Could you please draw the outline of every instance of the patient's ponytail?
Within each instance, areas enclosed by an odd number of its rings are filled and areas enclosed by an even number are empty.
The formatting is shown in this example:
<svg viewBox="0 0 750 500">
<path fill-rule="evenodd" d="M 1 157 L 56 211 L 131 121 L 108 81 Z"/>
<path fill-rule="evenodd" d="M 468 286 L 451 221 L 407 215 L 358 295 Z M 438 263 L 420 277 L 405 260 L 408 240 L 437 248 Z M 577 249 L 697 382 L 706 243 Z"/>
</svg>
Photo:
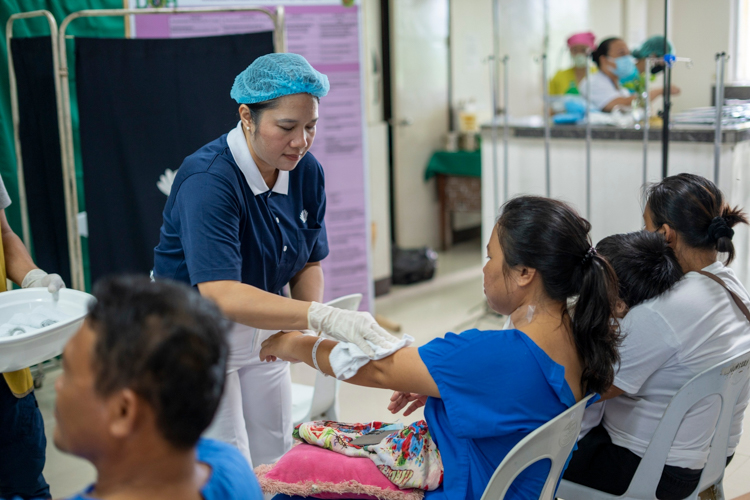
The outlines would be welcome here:
<svg viewBox="0 0 750 500">
<path fill-rule="evenodd" d="M 724 195 L 712 181 L 694 174 L 678 174 L 664 179 L 660 182 L 648 187 L 646 193 L 646 211 L 656 229 L 667 225 L 680 234 L 687 246 L 699 249 L 710 249 L 726 254 L 725 265 L 731 263 L 735 256 L 735 250 L 732 240 L 734 233 L 733 227 L 739 224 L 749 224 L 747 215 L 740 206 L 732 208 L 725 200 Z"/>
<path fill-rule="evenodd" d="M 590 241 L 590 224 L 565 203 L 542 197 L 524 196 L 512 199 L 503 205 L 497 224 L 497 232 L 505 261 L 506 273 L 512 268 L 520 265 L 535 269 L 541 276 L 546 294 L 553 300 L 566 304 L 569 299 L 576 299 L 573 314 L 569 314 L 566 305 L 561 313 L 564 320 L 568 320 L 574 341 L 583 366 L 582 383 L 587 390 L 603 393 L 610 387 L 614 379 L 615 366 L 618 362 L 619 326 L 614 316 L 617 297 L 617 281 L 615 273 L 607 260 L 597 254 Z"/>
<path fill-rule="evenodd" d="M 617 295 L 617 279 L 613 269 L 608 261 L 591 248 L 581 262 L 580 271 L 580 286 L 572 318 L 572 330 L 578 353 L 584 363 L 582 378 L 587 384 L 587 388 L 602 393 L 610 387 L 614 379 L 614 366 L 619 360 L 618 348 L 619 340 L 619 329 L 613 320 Z"/>
</svg>

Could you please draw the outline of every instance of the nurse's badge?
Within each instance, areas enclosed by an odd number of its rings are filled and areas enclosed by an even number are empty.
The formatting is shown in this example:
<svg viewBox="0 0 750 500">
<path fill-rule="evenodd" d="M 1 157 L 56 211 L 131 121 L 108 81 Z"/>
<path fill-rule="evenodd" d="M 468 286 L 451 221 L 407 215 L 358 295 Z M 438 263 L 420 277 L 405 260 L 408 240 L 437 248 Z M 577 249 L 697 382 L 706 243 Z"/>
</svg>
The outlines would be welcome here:
<svg viewBox="0 0 750 500">
<path fill-rule="evenodd" d="M 306 222 L 307 224 L 308 214 L 307 210 L 303 209 L 300 215 L 300 218 L 302 222 L 306 224 Z"/>
</svg>

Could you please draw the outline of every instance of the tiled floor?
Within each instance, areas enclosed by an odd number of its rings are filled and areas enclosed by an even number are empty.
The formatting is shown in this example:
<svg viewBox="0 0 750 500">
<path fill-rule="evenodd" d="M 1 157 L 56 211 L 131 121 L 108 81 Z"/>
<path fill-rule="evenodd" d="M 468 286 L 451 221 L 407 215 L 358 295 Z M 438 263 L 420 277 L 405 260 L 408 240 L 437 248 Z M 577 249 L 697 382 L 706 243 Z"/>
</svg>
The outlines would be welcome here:
<svg viewBox="0 0 750 500">
<path fill-rule="evenodd" d="M 448 331 L 459 331 L 470 328 L 500 328 L 504 320 L 492 313 L 487 314 L 482 289 L 482 256 L 479 241 L 456 245 L 452 251 L 441 255 L 437 275 L 432 281 L 406 287 L 394 287 L 389 295 L 376 299 L 377 312 L 402 325 L 402 332 L 412 335 L 416 340 L 416 345 L 421 345 Z M 57 451 L 51 443 L 54 426 L 54 394 L 53 385 L 57 372 L 52 372 L 46 378 L 44 387 L 36 393 L 46 423 L 45 427 L 49 439 L 45 475 L 56 498 L 66 496 L 76 492 L 94 480 L 95 472 L 88 463 Z M 391 392 L 343 384 L 340 393 L 341 417 L 342 421 L 361 422 L 375 420 L 393 421 L 394 417 L 386 409 Z M 731 499 L 750 491 L 750 431 L 738 446 L 735 458 L 726 471 L 724 483 L 726 498 Z M 299 382 L 314 380 L 314 371 L 303 365 L 293 365 L 293 379 Z M 423 417 L 420 410 L 405 420 L 410 423 Z M 750 411 L 745 418 L 745 429 L 750 429 Z"/>
</svg>

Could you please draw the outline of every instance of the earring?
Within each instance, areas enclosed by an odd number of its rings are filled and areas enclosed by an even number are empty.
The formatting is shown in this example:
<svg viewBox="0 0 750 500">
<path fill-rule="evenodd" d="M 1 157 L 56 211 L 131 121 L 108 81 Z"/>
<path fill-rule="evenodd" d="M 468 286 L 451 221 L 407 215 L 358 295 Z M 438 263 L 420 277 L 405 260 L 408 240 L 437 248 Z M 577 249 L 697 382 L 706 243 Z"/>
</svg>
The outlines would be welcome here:
<svg viewBox="0 0 750 500">
<path fill-rule="evenodd" d="M 246 127 L 246 128 L 249 132 L 250 128 L 250 127 Z"/>
</svg>

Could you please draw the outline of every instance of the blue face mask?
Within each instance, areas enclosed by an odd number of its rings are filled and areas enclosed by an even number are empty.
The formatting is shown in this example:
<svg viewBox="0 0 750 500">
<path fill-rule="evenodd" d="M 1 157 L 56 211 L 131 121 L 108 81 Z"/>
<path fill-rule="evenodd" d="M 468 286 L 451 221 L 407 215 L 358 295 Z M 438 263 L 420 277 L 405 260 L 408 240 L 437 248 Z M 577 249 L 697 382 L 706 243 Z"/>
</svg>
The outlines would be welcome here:
<svg viewBox="0 0 750 500">
<path fill-rule="evenodd" d="M 628 81 L 634 78 L 638 73 L 634 57 L 630 55 L 626 55 L 613 59 L 617 66 L 612 70 L 615 76 L 621 81 Z"/>
</svg>

